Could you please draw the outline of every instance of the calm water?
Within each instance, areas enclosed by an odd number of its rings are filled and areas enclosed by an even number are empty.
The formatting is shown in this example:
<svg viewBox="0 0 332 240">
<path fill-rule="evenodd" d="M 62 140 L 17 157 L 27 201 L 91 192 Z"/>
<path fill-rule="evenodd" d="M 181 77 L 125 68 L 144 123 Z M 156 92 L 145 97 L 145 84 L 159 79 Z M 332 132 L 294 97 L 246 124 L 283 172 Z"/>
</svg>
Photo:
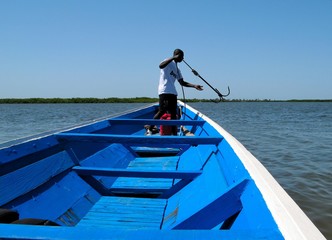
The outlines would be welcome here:
<svg viewBox="0 0 332 240">
<path fill-rule="evenodd" d="M 332 239 L 331 223 L 332 219 L 332 103 L 284 103 L 192 103 L 191 105 L 211 118 L 222 126 L 242 143 L 250 151 L 259 159 L 322 232 L 327 239 Z M 73 125 L 93 119 L 102 117 L 144 105 L 145 104 L 50 104 L 32 105 L 28 104 L 6 105 L 0 105 L 0 143 L 7 141 Z"/>
</svg>

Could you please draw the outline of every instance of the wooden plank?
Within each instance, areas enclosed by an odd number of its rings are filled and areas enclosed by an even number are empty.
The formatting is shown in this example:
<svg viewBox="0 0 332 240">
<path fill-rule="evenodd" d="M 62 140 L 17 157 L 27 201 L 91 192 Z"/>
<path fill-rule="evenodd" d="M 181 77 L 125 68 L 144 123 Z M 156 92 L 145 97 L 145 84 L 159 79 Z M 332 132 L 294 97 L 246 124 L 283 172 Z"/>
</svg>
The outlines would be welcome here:
<svg viewBox="0 0 332 240">
<path fill-rule="evenodd" d="M 123 135 L 101 134 L 97 134 L 75 133 L 57 133 L 56 136 L 58 140 L 63 142 L 67 141 L 86 142 L 99 142 L 116 143 L 120 143 L 130 145 L 146 145 L 153 144 L 161 146 L 168 144 L 170 148 L 172 145 L 181 144 L 197 145 L 202 144 L 212 144 L 216 145 L 220 143 L 223 138 L 219 136 L 213 137 L 196 137 L 192 136 L 188 137 L 184 136 L 151 136 L 129 135 Z"/>
<path fill-rule="evenodd" d="M 162 171 L 156 170 L 148 170 L 150 171 L 142 170 L 135 170 L 115 168 L 106 168 L 90 167 L 86 167 L 76 166 L 72 168 L 72 169 L 78 173 L 80 175 L 94 175 L 101 176 L 124 177 L 129 177 L 152 178 L 159 178 L 182 179 L 193 179 L 202 173 L 202 171 L 174 171 L 166 170 Z"/>
<path fill-rule="evenodd" d="M 173 185 L 172 186 L 172 182 L 163 184 L 161 183 L 163 182 L 155 182 L 151 181 L 151 185 L 144 181 L 145 185 L 136 184 L 134 187 L 125 186 L 121 188 L 119 187 L 113 187 L 108 190 L 112 193 L 119 194 L 154 194 L 159 195 L 157 199 L 168 199 L 176 193 L 178 192 L 192 181 L 192 179 L 182 179 L 182 180 Z M 158 188 L 154 188 L 152 187 L 156 185 L 160 187 Z M 135 181 L 141 181 L 141 178 L 140 178 Z M 171 180 L 169 179 L 161 179 L 164 180 Z M 134 182 L 133 178 L 130 179 Z"/>
<path fill-rule="evenodd" d="M 164 148 L 140 147 L 132 147 L 132 150 L 139 155 L 146 155 L 151 156 L 149 155 L 156 156 L 160 155 L 163 156 L 174 156 L 178 154 L 181 150 L 182 149 L 176 148 Z"/>
<path fill-rule="evenodd" d="M 62 172 L 73 166 L 74 164 L 72 160 L 69 156 L 67 152 L 63 151 L 27 166 L 26 166 L 15 171 L 7 174 L 0 177 L 0 206 L 36 188 L 46 182 L 53 177 Z"/>
<path fill-rule="evenodd" d="M 7 239 L 7 238 L 18 239 L 34 239 L 38 238 L 43 239 L 126 239 L 130 240 L 135 239 L 170 239 L 174 240 L 193 239 L 271 239 L 280 240 L 284 238 L 279 230 L 274 228 L 272 229 L 255 229 L 253 230 L 249 229 L 229 231 L 205 230 L 184 230 L 168 231 L 156 229 L 147 229 L 143 230 L 129 229 L 111 229 L 107 226 L 81 227 L 63 227 L 59 226 L 55 227 L 35 226 L 31 225 L 13 224 L 0 224 L 0 238 Z"/>
<path fill-rule="evenodd" d="M 179 160 L 179 156 L 168 156 L 164 157 L 152 157 L 154 158 L 149 157 L 145 158 L 146 157 L 138 157 L 133 160 L 129 162 L 128 168 L 130 169 L 141 170 L 147 169 L 156 170 L 175 170 L 177 164 Z"/>
<path fill-rule="evenodd" d="M 108 193 L 103 196 L 109 196 L 113 194 L 118 195 L 128 195 L 133 196 L 133 194 L 149 196 L 147 195 L 158 195 L 162 194 L 168 190 L 171 186 L 170 186 L 166 188 L 155 188 L 144 186 L 136 186 L 134 187 L 117 187 L 108 189 Z M 162 197 L 163 200 L 165 197 Z M 162 198 L 160 197 L 158 197 L 158 198 Z"/>
<path fill-rule="evenodd" d="M 183 221 L 179 223 L 175 223 L 175 226 L 172 227 L 172 229 L 211 229 L 219 224 L 224 221 L 231 217 L 242 209 L 242 204 L 240 198 L 247 185 L 249 181 L 248 179 L 244 179 L 244 180 L 230 187 L 219 197 L 203 208 L 202 209 Z"/>
<path fill-rule="evenodd" d="M 126 193 L 131 191 L 136 193 L 143 192 L 147 192 L 160 193 L 171 187 L 174 179 L 141 178 L 119 177 L 112 186 L 111 191 L 118 192 L 122 192 Z M 136 158 L 129 163 L 127 169 L 132 170 L 156 170 L 160 171 L 169 170 L 176 170 L 177 163 L 179 159 L 179 156 L 172 156 L 170 157 L 157 157 L 139 158 L 141 157 Z"/>
<path fill-rule="evenodd" d="M 137 230 L 142 229 L 160 229 L 162 219 L 165 207 L 167 201 L 163 199 L 136 198 L 118 197 L 102 197 L 86 215 L 77 226 L 106 226 L 110 228 L 123 229 L 133 229 Z"/>
<path fill-rule="evenodd" d="M 181 180 L 175 184 L 170 188 L 168 190 L 163 192 L 158 198 L 167 199 L 174 195 L 174 194 L 178 192 L 192 181 L 192 179 L 183 179 Z"/>
<path fill-rule="evenodd" d="M 179 125 L 198 126 L 203 126 L 206 122 L 207 121 L 199 120 L 169 120 L 149 119 L 124 119 L 119 118 L 115 119 L 111 119 L 109 120 L 110 124 L 123 125 Z"/>
<path fill-rule="evenodd" d="M 48 137 L 33 140 L 15 145 L 13 145 L 7 148 L 0 149 L 0 164 L 6 164 L 16 160 L 24 158 L 24 162 L 32 162 L 33 160 L 26 158 L 29 157 L 36 159 L 41 159 L 37 157 L 41 155 L 45 157 L 60 151 L 60 147 L 58 146 L 58 142 L 54 136 L 46 136 Z M 1 175 L 6 174 L 2 171 L 7 170 L 2 167 L 1 167 L 0 171 Z M 18 164 L 16 162 L 15 166 Z"/>
</svg>

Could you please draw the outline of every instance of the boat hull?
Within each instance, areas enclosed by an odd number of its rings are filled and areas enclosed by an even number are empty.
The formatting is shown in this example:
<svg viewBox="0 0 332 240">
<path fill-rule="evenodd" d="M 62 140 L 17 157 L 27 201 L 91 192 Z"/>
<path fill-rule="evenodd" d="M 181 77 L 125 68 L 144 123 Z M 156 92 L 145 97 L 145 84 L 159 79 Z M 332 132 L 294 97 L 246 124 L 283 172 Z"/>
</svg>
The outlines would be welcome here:
<svg viewBox="0 0 332 240">
<path fill-rule="evenodd" d="M 0 223 L 0 238 L 42 238 L 46 239 L 59 238 L 73 239 L 80 238 L 96 239 L 123 238 L 153 238 L 160 237 L 176 239 L 191 238 L 259 238 L 288 239 L 325 239 L 321 233 L 258 160 L 240 143 L 221 127 L 205 115 L 183 103 L 179 102 L 182 114 L 180 120 L 152 120 L 153 116 L 159 107 L 155 104 L 60 131 L 3 146 L 0 150 L 0 208 L 18 214 L 17 221 Z M 146 135 L 144 125 L 178 126 L 178 136 Z M 34 224 L 37 220 L 43 220 L 43 226 Z"/>
</svg>

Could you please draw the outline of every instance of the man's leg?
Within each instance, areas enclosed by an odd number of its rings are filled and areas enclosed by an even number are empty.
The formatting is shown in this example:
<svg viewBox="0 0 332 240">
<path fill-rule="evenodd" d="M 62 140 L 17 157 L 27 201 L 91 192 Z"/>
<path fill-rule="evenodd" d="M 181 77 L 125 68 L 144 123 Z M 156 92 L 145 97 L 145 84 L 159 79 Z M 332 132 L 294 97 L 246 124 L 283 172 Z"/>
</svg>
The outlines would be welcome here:
<svg viewBox="0 0 332 240">
<path fill-rule="evenodd" d="M 171 115 L 171 119 L 175 119 L 174 120 L 178 119 L 178 112 L 177 101 L 177 97 L 178 96 L 174 95 L 169 99 L 169 112 Z M 177 126 L 172 126 L 172 135 L 177 135 Z"/>
<path fill-rule="evenodd" d="M 159 107 L 158 112 L 154 115 L 153 119 L 160 119 L 165 112 L 167 111 L 168 102 L 167 95 L 169 94 L 163 94 L 159 95 Z M 148 135 L 159 132 L 157 126 L 153 125 L 146 125 L 144 126 L 147 131 L 147 135 Z"/>
</svg>

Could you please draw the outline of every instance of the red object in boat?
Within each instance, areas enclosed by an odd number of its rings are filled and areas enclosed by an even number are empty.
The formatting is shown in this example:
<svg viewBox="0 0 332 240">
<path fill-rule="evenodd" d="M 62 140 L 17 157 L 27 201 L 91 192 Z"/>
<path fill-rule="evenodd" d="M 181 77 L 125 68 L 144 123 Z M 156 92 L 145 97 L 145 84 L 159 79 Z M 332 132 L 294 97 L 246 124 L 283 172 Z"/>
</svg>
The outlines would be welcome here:
<svg viewBox="0 0 332 240">
<path fill-rule="evenodd" d="M 161 125 L 160 128 L 160 135 L 172 135 L 172 126 L 166 125 L 168 126 Z M 160 119 L 163 120 L 171 120 L 171 114 L 167 113 L 165 113 L 165 115 L 164 113 Z"/>
</svg>

